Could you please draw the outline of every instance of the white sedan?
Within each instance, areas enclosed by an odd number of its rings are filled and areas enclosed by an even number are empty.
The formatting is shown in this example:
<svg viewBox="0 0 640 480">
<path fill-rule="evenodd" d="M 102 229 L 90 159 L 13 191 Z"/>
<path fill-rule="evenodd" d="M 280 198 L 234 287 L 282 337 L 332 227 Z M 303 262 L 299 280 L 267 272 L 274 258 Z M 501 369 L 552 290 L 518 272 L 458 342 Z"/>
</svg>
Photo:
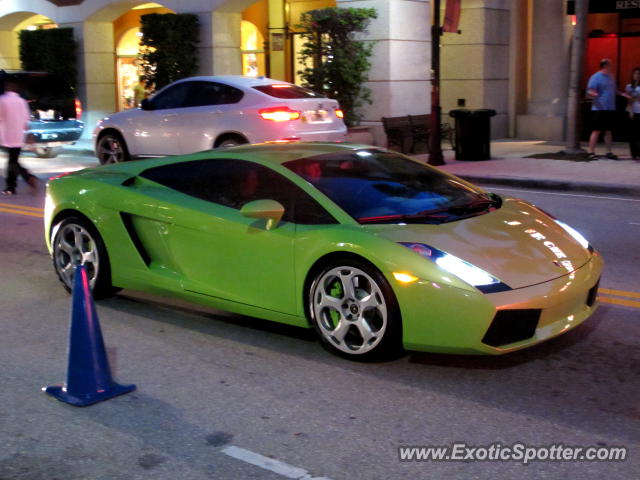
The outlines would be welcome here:
<svg viewBox="0 0 640 480">
<path fill-rule="evenodd" d="M 343 141 L 347 135 L 342 113 L 337 101 L 323 97 L 312 91 L 292 84 L 263 77 L 225 76 L 202 76 L 179 80 L 159 90 L 152 98 L 143 100 L 140 107 L 110 115 L 99 121 L 93 133 L 96 155 L 102 164 L 121 162 L 133 158 L 185 154 L 225 146 L 283 140 L 322 141 Z"/>
</svg>

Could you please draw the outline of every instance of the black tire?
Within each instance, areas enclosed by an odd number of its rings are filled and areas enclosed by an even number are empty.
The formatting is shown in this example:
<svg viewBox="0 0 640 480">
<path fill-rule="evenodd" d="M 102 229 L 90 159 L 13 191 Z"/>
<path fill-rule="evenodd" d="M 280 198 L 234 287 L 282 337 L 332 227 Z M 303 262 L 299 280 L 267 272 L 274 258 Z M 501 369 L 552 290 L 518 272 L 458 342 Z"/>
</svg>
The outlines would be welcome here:
<svg viewBox="0 0 640 480">
<path fill-rule="evenodd" d="M 96 145 L 96 155 L 101 165 L 130 161 L 130 157 L 126 143 L 122 137 L 116 133 L 109 132 L 100 136 Z"/>
<path fill-rule="evenodd" d="M 54 226 L 51 241 L 53 253 L 52 257 L 54 269 L 62 285 L 68 292 L 72 292 L 75 267 L 81 263 L 85 266 L 94 298 L 99 299 L 109 297 L 116 293 L 120 289 L 112 287 L 110 263 L 107 251 L 103 241 L 95 226 L 90 221 L 78 216 L 68 216 Z"/>
<path fill-rule="evenodd" d="M 402 352 L 402 322 L 396 297 L 389 283 L 381 272 L 366 262 L 351 258 L 333 260 L 324 265 L 313 274 L 313 279 L 306 294 L 307 310 L 310 319 L 324 347 L 333 353 L 347 359 L 361 361 L 386 360 L 397 358 Z M 354 287 L 350 296 L 346 282 L 350 282 Z"/>
<path fill-rule="evenodd" d="M 36 147 L 34 151 L 37 157 L 42 158 L 55 158 L 59 153 L 61 149 L 60 147 Z"/>
<path fill-rule="evenodd" d="M 214 148 L 226 148 L 239 145 L 246 144 L 248 143 L 247 139 L 241 136 L 237 135 L 227 135 L 219 138 L 215 143 Z"/>
</svg>

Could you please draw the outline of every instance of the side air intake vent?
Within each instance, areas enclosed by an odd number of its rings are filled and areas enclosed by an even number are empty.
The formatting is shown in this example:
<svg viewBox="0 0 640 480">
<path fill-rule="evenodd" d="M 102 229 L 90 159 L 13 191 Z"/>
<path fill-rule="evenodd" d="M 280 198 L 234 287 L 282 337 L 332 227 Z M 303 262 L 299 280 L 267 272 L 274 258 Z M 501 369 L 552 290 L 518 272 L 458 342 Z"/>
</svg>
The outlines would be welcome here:
<svg viewBox="0 0 640 480">
<path fill-rule="evenodd" d="M 146 265 L 149 266 L 151 262 L 151 258 L 148 253 L 145 249 L 134 227 L 131 215 L 121 212 L 120 215 L 127 232 L 140 256 Z"/>
</svg>

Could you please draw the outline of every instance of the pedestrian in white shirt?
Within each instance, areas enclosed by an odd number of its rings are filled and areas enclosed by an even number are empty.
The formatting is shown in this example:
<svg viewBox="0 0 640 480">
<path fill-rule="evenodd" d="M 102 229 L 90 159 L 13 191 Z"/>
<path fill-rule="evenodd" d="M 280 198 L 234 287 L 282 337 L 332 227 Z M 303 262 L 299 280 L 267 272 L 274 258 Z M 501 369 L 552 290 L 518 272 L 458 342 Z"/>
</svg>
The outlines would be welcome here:
<svg viewBox="0 0 640 480">
<path fill-rule="evenodd" d="M 630 152 L 633 159 L 640 159 L 640 67 L 633 68 L 631 82 L 626 87 L 626 96 L 629 101 L 629 109 L 630 121 L 629 136 Z"/>
<path fill-rule="evenodd" d="M 4 85 L 5 93 L 0 96 L 0 144 L 7 153 L 8 157 L 6 180 L 6 186 L 2 193 L 4 195 L 12 195 L 16 193 L 17 177 L 21 175 L 34 192 L 37 184 L 37 178 L 19 164 L 19 157 L 24 141 L 24 133 L 27 128 L 30 117 L 29 105 L 17 92 L 17 85 L 10 80 L 6 80 Z"/>
</svg>

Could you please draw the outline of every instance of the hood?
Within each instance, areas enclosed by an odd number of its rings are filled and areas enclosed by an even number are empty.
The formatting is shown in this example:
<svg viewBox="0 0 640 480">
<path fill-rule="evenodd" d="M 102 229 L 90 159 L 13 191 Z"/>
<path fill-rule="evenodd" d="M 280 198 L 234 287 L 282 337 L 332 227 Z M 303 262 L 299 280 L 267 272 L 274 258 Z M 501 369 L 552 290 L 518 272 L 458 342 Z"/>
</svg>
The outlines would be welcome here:
<svg viewBox="0 0 640 480">
<path fill-rule="evenodd" d="M 552 219 L 530 204 L 521 200 L 505 199 L 501 208 L 493 212 L 462 220 L 436 225 L 417 224 L 399 225 L 369 225 L 363 226 L 372 233 L 395 242 L 424 243 L 460 258 L 484 270 L 514 289 L 542 283 L 565 275 L 581 267 L 590 260 L 591 253 L 580 244 Z"/>
</svg>

